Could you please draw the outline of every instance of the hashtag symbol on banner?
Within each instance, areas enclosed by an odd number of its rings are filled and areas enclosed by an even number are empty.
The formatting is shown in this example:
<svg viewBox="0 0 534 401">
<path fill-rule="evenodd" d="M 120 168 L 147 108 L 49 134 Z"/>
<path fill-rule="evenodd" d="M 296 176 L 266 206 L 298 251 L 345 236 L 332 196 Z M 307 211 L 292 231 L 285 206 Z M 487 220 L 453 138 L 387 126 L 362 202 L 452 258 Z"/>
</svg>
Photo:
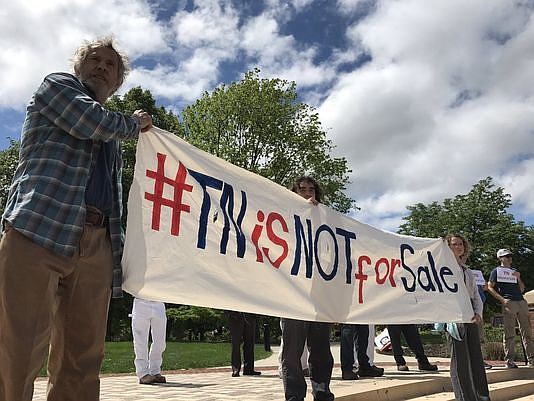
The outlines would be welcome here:
<svg viewBox="0 0 534 401">
<path fill-rule="evenodd" d="M 181 212 L 190 213 L 190 206 L 182 203 L 182 199 L 183 191 L 191 192 L 193 187 L 185 183 L 187 175 L 187 171 L 184 165 L 180 161 L 175 179 L 165 176 L 165 169 L 164 171 L 165 161 L 167 156 L 165 154 L 157 153 L 157 171 L 146 170 L 146 176 L 154 180 L 154 194 L 145 192 L 145 199 L 149 201 L 153 202 L 152 215 L 152 229 L 159 232 L 160 226 L 162 205 L 172 209 L 171 230 L 171 235 L 178 236 L 179 234 Z M 163 198 L 164 185 L 169 185 L 173 187 L 174 191 L 173 199 Z"/>
</svg>

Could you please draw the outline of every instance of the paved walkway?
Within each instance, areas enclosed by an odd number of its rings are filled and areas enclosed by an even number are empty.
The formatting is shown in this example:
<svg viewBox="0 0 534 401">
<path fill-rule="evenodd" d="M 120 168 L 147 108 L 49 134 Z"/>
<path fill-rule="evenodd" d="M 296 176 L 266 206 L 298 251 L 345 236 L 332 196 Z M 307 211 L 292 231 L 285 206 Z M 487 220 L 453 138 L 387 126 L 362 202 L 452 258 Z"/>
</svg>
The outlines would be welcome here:
<svg viewBox="0 0 534 401">
<path fill-rule="evenodd" d="M 231 367 L 225 367 L 201 370 L 194 370 L 166 373 L 167 383 L 158 385 L 139 385 L 137 379 L 134 374 L 110 376 L 103 376 L 101 380 L 101 401 L 151 401 L 155 400 L 176 401 L 214 401 L 237 400 L 241 401 L 284 400 L 283 385 L 278 375 L 277 364 L 278 348 L 273 346 L 273 354 L 267 359 L 256 361 L 256 369 L 262 371 L 262 375 L 254 377 L 249 376 L 231 377 Z M 415 358 L 407 357 L 408 365 L 414 370 L 402 375 L 397 370 L 392 356 L 375 354 L 375 365 L 386 368 L 386 373 L 384 377 L 373 379 L 361 379 L 357 381 L 341 381 L 341 371 L 339 367 L 339 345 L 333 343 L 332 348 L 335 364 L 331 385 L 332 392 L 338 396 L 349 394 L 366 388 L 370 389 L 387 386 L 389 381 L 402 378 L 404 380 L 422 380 L 426 377 L 435 377 L 436 373 L 418 372 Z M 38 379 L 35 383 L 34 401 L 45 401 L 46 380 Z M 429 358 L 432 363 L 438 363 L 443 375 L 448 375 L 448 368 L 449 360 L 445 358 Z M 309 391 L 312 387 L 307 379 Z M 307 399 L 312 399 L 310 394 Z"/>
</svg>

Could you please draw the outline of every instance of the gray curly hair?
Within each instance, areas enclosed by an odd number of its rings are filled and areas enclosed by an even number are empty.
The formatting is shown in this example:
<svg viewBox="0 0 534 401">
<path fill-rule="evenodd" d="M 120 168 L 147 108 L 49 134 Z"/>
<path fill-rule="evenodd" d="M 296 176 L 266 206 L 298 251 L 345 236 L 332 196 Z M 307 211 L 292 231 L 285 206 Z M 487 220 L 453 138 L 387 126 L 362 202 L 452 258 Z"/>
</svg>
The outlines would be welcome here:
<svg viewBox="0 0 534 401">
<path fill-rule="evenodd" d="M 85 41 L 76 51 L 72 59 L 73 67 L 75 73 L 77 76 L 81 66 L 92 50 L 100 48 L 110 48 L 118 55 L 118 68 L 117 85 L 113 90 L 114 93 L 123 83 L 130 70 L 128 57 L 116 48 L 114 44 L 114 40 L 112 36 L 105 36 L 107 37 L 98 38 L 93 41 Z"/>
</svg>

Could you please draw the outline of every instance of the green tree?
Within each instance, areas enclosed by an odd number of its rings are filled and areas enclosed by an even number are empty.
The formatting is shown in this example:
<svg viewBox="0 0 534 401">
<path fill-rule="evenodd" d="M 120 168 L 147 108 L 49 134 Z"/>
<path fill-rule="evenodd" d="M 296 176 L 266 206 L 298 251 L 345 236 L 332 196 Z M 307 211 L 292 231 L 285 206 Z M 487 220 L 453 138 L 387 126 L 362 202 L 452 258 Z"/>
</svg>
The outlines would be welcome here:
<svg viewBox="0 0 534 401">
<path fill-rule="evenodd" d="M 206 93 L 192 105 L 185 108 L 182 114 L 186 141 L 200 148 L 247 170 L 265 177 L 287 188 L 296 177 L 305 174 L 311 175 L 320 182 L 325 192 L 325 203 L 342 212 L 347 212 L 353 201 L 343 193 L 347 183 L 349 170 L 345 158 L 333 158 L 330 154 L 334 146 L 326 137 L 326 133 L 321 126 L 318 115 L 311 106 L 297 101 L 296 83 L 278 79 L 259 79 L 259 70 L 255 69 L 246 73 L 243 80 L 226 85 L 221 85 L 211 93 Z"/>
<path fill-rule="evenodd" d="M 469 193 L 445 199 L 440 203 L 435 201 L 427 205 L 420 203 L 407 207 L 410 214 L 404 218 L 405 222 L 400 226 L 399 233 L 424 237 L 439 237 L 444 236 L 448 233 L 460 233 L 466 236 L 473 248 L 470 258 L 468 262 L 473 268 L 483 270 L 486 280 L 493 268 L 497 265 L 496 252 L 499 248 L 510 248 L 514 253 L 514 265 L 521 271 L 522 277 L 528 288 L 532 288 L 534 284 L 534 227 L 525 225 L 523 221 L 515 221 L 514 216 L 507 211 L 512 203 L 510 194 L 505 193 L 503 188 L 495 186 L 491 177 L 486 177 L 473 186 Z"/>
<path fill-rule="evenodd" d="M 182 340 L 187 333 L 190 341 L 197 339 L 201 341 L 204 340 L 206 332 L 213 330 L 224 324 L 225 320 L 222 311 L 214 309 L 194 306 L 178 305 L 167 309 L 168 325 L 168 332 L 170 337 L 175 339 Z"/>
<path fill-rule="evenodd" d="M 10 145 L 7 149 L 0 151 L 0 216 L 3 214 L 8 197 L 10 187 L 18 162 L 19 158 L 20 142 L 10 139 Z"/>
</svg>

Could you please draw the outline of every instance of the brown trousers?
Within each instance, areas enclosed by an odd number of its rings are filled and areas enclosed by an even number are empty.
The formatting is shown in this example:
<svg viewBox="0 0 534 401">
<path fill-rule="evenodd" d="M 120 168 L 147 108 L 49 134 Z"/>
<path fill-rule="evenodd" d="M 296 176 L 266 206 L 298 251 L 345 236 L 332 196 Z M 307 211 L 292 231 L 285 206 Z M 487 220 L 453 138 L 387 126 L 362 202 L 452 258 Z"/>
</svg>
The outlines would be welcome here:
<svg viewBox="0 0 534 401">
<path fill-rule="evenodd" d="M 99 399 L 100 386 L 99 373 L 104 351 L 107 316 L 111 292 L 112 266 L 111 242 L 105 228 L 86 225 L 80 243 L 78 254 L 69 258 L 54 253 L 36 244 L 12 228 L 8 226 L 0 242 L 0 360 L 2 364 L 0 371 L 0 401 L 31 401 L 33 394 L 33 383 L 49 351 L 47 401 L 94 401 Z"/>
<path fill-rule="evenodd" d="M 526 300 L 519 301 L 508 301 L 502 308 L 504 323 L 503 344 L 505 356 L 505 361 L 508 363 L 513 363 L 515 359 L 515 340 L 516 332 L 515 328 L 517 319 L 519 327 L 520 336 L 526 351 L 528 362 L 530 364 L 534 364 L 534 343 L 532 337 L 532 333 L 529 315 L 528 304 Z"/>
</svg>

